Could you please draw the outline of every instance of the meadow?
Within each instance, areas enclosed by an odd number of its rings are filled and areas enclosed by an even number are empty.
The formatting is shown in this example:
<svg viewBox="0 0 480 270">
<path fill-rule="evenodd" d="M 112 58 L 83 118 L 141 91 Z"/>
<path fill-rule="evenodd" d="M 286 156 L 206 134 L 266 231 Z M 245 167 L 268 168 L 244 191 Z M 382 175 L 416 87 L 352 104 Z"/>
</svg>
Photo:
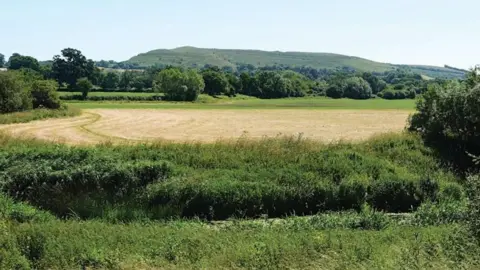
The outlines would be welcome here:
<svg viewBox="0 0 480 270">
<path fill-rule="evenodd" d="M 337 99 L 333 99 L 322 97 L 291 98 L 277 99 L 260 99 L 239 95 L 234 98 L 230 98 L 222 96 L 216 98 L 206 95 L 200 95 L 197 102 L 117 102 L 108 101 L 102 102 L 76 101 L 75 102 L 69 101 L 68 103 L 76 107 L 84 109 L 96 109 L 100 108 L 109 109 L 161 109 L 166 108 L 171 109 L 175 108 L 186 109 L 255 109 L 292 108 L 315 109 L 324 109 L 357 110 L 361 109 L 370 110 L 403 110 L 414 111 L 415 107 L 415 100 L 406 99 L 400 100 L 371 99 L 367 100 Z M 148 93 L 135 93 L 137 94 L 148 95 Z M 96 95 L 105 95 L 100 92 Z M 129 95 L 130 93 L 123 93 Z"/>
<path fill-rule="evenodd" d="M 205 98 L 202 103 L 130 102 L 73 102 L 68 107 L 82 108 L 83 115 L 0 127 L 0 269 L 347 269 L 474 269 L 479 267 L 478 247 L 467 232 L 469 206 L 464 178 L 440 160 L 439 153 L 425 145 L 420 136 L 403 131 L 408 116 L 413 110 L 413 100 L 392 101 L 377 99 L 358 101 L 342 99 L 308 98 L 273 100 L 240 98 Z M 130 129 L 142 136 L 149 136 L 147 127 L 169 122 L 177 124 L 170 134 L 212 134 L 209 140 L 168 140 L 160 136 L 167 128 L 151 129 L 152 134 L 160 137 L 145 142 L 122 134 Z M 263 133 L 267 127 L 278 132 L 282 126 L 296 132 L 309 127 L 311 133 L 251 137 L 247 134 L 218 139 L 217 126 L 226 130 L 240 123 Z M 329 128 L 336 140 L 326 141 L 313 135 L 324 131 Z M 341 140 L 342 133 L 351 134 L 368 134 L 354 140 Z M 77 143 L 52 139 L 59 135 L 66 136 Z M 114 131 L 126 138 L 112 141 Z M 26 138 L 20 135 L 30 133 L 35 138 Z M 181 115 L 186 121 L 179 121 Z"/>
</svg>

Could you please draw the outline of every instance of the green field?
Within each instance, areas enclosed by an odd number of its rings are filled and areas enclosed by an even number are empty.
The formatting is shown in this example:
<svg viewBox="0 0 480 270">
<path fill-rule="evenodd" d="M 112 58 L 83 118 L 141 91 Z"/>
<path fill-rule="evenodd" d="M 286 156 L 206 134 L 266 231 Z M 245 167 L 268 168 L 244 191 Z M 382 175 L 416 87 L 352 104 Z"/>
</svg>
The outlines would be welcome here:
<svg viewBox="0 0 480 270">
<path fill-rule="evenodd" d="M 252 98 L 246 99 L 226 98 L 216 99 L 202 95 L 197 103 L 187 102 L 113 102 L 109 101 L 103 102 L 69 102 L 72 106 L 88 109 L 99 108 L 152 109 L 171 109 L 175 108 L 184 109 L 270 109 L 292 108 L 315 109 L 339 109 L 346 110 L 350 109 L 385 110 L 409 110 L 413 111 L 415 108 L 415 100 L 405 99 L 407 100 L 393 100 L 375 99 L 363 100 L 341 99 L 332 99 L 321 97 L 295 98 L 277 99 L 268 100 Z"/>
<path fill-rule="evenodd" d="M 87 95 L 92 96 L 135 96 L 146 97 L 151 96 L 158 95 L 158 93 L 154 93 L 132 92 L 91 92 Z M 81 96 L 83 94 L 80 92 L 65 92 L 61 91 L 63 92 L 58 92 L 60 96 L 64 96 L 77 95 Z"/>
</svg>

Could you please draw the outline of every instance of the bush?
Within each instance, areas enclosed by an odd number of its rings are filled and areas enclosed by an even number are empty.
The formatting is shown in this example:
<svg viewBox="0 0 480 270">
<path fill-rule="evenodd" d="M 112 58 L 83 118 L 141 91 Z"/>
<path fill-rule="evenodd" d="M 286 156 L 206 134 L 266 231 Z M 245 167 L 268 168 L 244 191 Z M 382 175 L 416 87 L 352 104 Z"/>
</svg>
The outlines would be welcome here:
<svg viewBox="0 0 480 270">
<path fill-rule="evenodd" d="M 348 78 L 345 83 L 346 83 L 346 86 L 344 90 L 343 97 L 347 98 L 356 99 L 367 99 L 371 98 L 372 92 L 372 90 L 369 84 L 363 79 L 359 77 L 351 77 L 353 78 Z"/>
<path fill-rule="evenodd" d="M 0 113 L 9 113 L 28 110 L 32 108 L 32 100 L 30 94 L 26 89 L 27 89 L 26 85 L 23 83 L 19 76 L 12 72 L 0 72 Z"/>
<path fill-rule="evenodd" d="M 338 84 L 333 84 L 328 87 L 326 91 L 326 96 L 332 98 L 337 99 L 342 98 L 344 94 L 344 90 L 342 86 Z"/>
<path fill-rule="evenodd" d="M 61 102 L 57 90 L 58 85 L 55 81 L 49 80 L 39 80 L 41 81 L 36 81 L 32 84 L 32 88 L 31 93 L 33 101 L 33 107 L 34 109 L 38 108 L 59 109 L 61 105 Z"/>
<path fill-rule="evenodd" d="M 202 93 L 205 87 L 205 84 L 201 75 L 197 72 L 193 70 L 182 71 L 182 70 L 175 68 L 169 68 L 161 71 L 158 75 L 155 82 L 157 83 L 157 91 L 161 91 L 165 93 L 165 100 L 176 101 L 195 101 L 198 97 L 200 93 Z"/>
<path fill-rule="evenodd" d="M 464 85 L 457 83 L 449 83 L 445 87 L 435 86 L 431 86 L 428 90 L 417 103 L 417 112 L 410 118 L 410 130 L 419 132 L 428 143 L 436 147 L 441 155 L 449 161 L 458 166 L 464 172 L 469 168 L 474 166 L 470 155 L 476 155 L 480 154 L 480 109 L 480 84 L 473 88 L 468 88 Z"/>
<path fill-rule="evenodd" d="M 88 78 L 81 78 L 77 81 L 76 85 L 78 89 L 82 92 L 82 98 L 85 99 L 87 98 L 88 94 L 91 90 L 93 88 L 93 84 L 90 82 Z"/>
</svg>

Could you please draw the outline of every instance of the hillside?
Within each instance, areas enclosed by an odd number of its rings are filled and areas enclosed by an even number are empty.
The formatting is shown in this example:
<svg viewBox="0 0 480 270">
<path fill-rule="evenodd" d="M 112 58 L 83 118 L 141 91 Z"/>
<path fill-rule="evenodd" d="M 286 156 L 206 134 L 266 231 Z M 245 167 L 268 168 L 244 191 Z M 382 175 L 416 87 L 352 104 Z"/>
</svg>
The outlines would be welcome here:
<svg viewBox="0 0 480 270">
<path fill-rule="evenodd" d="M 126 61 L 127 63 L 136 64 L 142 67 L 146 67 L 158 64 L 161 65 L 177 65 L 189 67 L 201 67 L 206 64 L 218 66 L 222 67 L 227 66 L 234 68 L 238 65 L 251 65 L 258 67 L 277 65 L 294 66 L 307 66 L 318 69 L 332 69 L 345 67 L 349 67 L 359 71 L 385 72 L 401 66 L 397 65 L 377 62 L 357 57 L 328 53 L 288 52 L 249 50 L 217 49 L 210 49 L 190 47 L 180 47 L 171 50 L 165 49 L 155 50 L 140 54 Z M 460 70 L 442 67 L 422 66 L 409 66 L 413 71 L 430 77 L 439 78 L 456 78 L 461 77 L 465 74 Z"/>
</svg>

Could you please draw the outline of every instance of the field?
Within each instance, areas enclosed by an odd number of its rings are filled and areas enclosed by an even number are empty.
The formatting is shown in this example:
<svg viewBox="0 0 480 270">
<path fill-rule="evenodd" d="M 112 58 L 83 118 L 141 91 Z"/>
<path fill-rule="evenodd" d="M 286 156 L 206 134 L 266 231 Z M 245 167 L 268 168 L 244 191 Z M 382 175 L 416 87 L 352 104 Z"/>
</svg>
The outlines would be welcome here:
<svg viewBox="0 0 480 270">
<path fill-rule="evenodd" d="M 205 103 L 175 103 L 159 102 L 141 103 L 127 102 L 123 103 L 89 102 L 72 103 L 77 107 L 84 108 L 83 115 L 75 118 L 55 119 L 8 126 L 0 126 L 0 130 L 6 131 L 16 136 L 25 136 L 74 144 L 106 142 L 150 141 L 155 140 L 188 141 L 213 142 L 220 139 L 237 139 L 241 137 L 256 139 L 264 137 L 299 136 L 325 142 L 344 140 L 363 140 L 378 133 L 401 131 L 404 127 L 413 104 L 411 100 L 392 101 L 382 100 L 353 101 L 345 99 L 337 100 L 321 98 L 306 98 L 303 99 L 267 100 L 253 99 L 220 99 Z"/>
<path fill-rule="evenodd" d="M 105 97 L 114 96 L 128 96 L 143 97 L 147 97 L 155 95 L 156 93 L 133 92 L 116 92 L 110 91 L 112 92 L 91 92 L 90 91 L 89 96 L 93 96 L 97 97 L 98 96 L 107 96 Z M 83 94 L 80 92 L 58 92 L 60 96 L 78 95 L 80 96 Z"/>
<path fill-rule="evenodd" d="M 477 269 L 479 249 L 466 232 L 468 205 L 464 180 L 439 160 L 436 151 L 426 146 L 420 136 L 402 131 L 415 103 L 411 100 L 388 101 L 379 99 L 360 101 L 317 98 L 270 100 L 220 98 L 199 103 L 135 102 L 77 102 L 68 104 L 84 110 L 80 116 L 0 126 L 0 269 L 363 269 Z"/>
</svg>

